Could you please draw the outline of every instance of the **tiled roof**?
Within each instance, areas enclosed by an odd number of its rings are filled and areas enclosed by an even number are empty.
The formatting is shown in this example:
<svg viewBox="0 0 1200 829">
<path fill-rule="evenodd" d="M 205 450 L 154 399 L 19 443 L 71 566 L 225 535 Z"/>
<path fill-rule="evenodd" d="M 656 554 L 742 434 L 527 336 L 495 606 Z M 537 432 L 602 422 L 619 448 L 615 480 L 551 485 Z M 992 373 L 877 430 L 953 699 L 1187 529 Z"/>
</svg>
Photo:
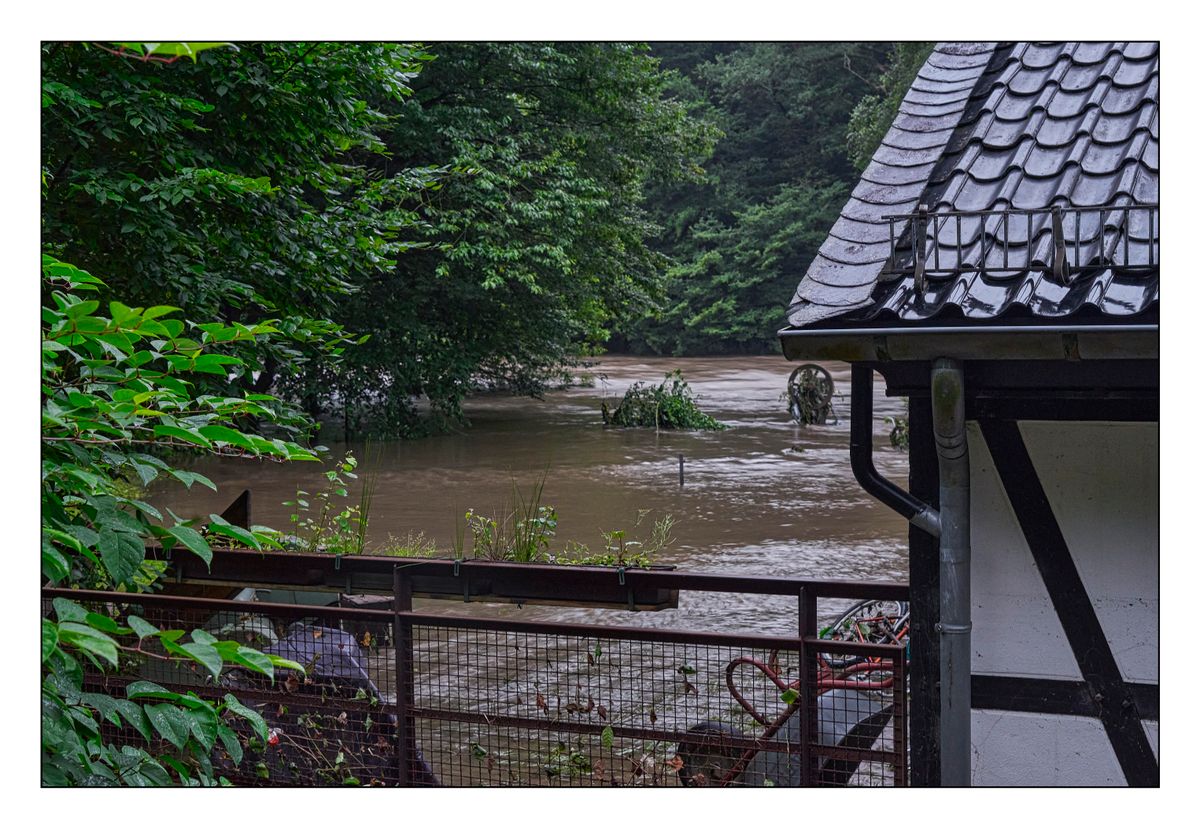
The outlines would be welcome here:
<svg viewBox="0 0 1200 829">
<path fill-rule="evenodd" d="M 944 223 L 935 234 L 940 254 L 969 265 L 956 273 L 926 273 L 922 291 L 912 272 L 887 267 L 892 248 L 886 216 L 915 212 L 920 204 L 933 213 L 1157 204 L 1158 198 L 1158 45 L 1154 43 L 941 43 L 936 47 L 909 90 L 892 125 L 799 286 L 787 314 L 792 327 L 890 323 L 936 324 L 1067 317 L 1117 321 L 1158 315 L 1158 268 L 1125 266 L 1158 261 L 1158 219 L 1147 211 L 1119 212 L 1098 213 L 1066 214 L 1066 236 L 1073 237 L 1078 226 L 1083 267 L 1064 283 L 1039 266 L 1052 259 L 1051 215 L 1041 212 L 1032 223 L 1031 268 L 1001 270 L 999 218 L 963 220 L 960 257 L 955 222 Z M 896 222 L 897 261 L 912 257 L 912 229 L 905 220 Z M 1027 246 L 1026 217 L 1008 223 L 1011 245 Z"/>
</svg>

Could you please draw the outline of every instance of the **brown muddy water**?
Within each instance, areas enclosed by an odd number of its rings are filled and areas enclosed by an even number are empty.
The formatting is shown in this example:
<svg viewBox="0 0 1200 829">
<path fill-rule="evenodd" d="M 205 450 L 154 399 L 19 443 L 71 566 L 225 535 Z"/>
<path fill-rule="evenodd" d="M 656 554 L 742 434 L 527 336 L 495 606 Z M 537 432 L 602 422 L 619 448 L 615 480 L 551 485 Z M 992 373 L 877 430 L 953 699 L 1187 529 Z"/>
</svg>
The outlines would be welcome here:
<svg viewBox="0 0 1200 829">
<path fill-rule="evenodd" d="M 596 385 L 550 392 L 543 401 L 484 393 L 465 402 L 471 427 L 458 433 L 372 446 L 329 444 L 335 457 L 350 449 L 362 460 L 378 452 L 378 482 L 370 515 L 369 550 L 389 539 L 422 532 L 448 552 L 467 509 L 497 514 L 511 500 L 514 483 L 526 490 L 545 474 L 544 504 L 554 505 L 560 515 L 555 549 L 572 540 L 603 551 L 603 532 L 624 528 L 631 538 L 646 538 L 653 520 L 668 514 L 675 518 L 674 542 L 656 561 L 698 571 L 817 578 L 905 580 L 907 567 L 906 522 L 862 492 L 849 467 L 849 369 L 843 364 L 827 364 L 835 380 L 837 424 L 804 428 L 790 421 L 782 396 L 793 365 L 778 357 L 696 358 L 670 359 L 611 356 L 587 368 Z M 684 593 L 678 610 L 644 614 L 610 610 L 427 602 L 418 606 L 439 612 L 518 616 L 522 618 L 782 633 L 795 630 L 794 599 Z M 189 493 L 173 490 L 155 499 L 183 516 L 220 512 L 244 487 L 253 490 L 253 521 L 286 530 L 291 509 L 282 505 L 300 488 L 313 492 L 321 486 L 316 465 L 206 459 L 193 467 L 219 485 L 219 494 L 197 486 Z M 703 409 L 731 427 L 724 432 L 681 432 L 604 428 L 599 414 L 602 399 L 614 405 L 633 381 L 660 382 L 666 372 L 679 369 L 694 389 Z M 876 464 L 884 474 L 902 484 L 907 474 L 907 456 L 889 446 L 883 416 L 903 414 L 903 401 L 884 397 L 880 382 L 876 386 Z M 678 485 L 678 455 L 685 456 L 685 485 Z M 826 619 L 840 608 L 833 602 L 820 613 Z"/>
</svg>

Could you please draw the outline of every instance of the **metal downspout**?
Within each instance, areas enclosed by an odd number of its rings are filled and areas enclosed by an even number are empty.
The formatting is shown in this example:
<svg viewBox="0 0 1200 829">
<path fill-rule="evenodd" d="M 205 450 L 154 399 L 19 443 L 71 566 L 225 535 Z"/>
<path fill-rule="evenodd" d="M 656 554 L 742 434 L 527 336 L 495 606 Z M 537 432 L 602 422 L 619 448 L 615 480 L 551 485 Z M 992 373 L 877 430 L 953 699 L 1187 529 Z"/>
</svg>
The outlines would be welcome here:
<svg viewBox="0 0 1200 829">
<path fill-rule="evenodd" d="M 940 532 L 938 511 L 883 477 L 873 464 L 873 369 L 869 366 L 856 363 L 851 366 L 851 420 L 850 453 L 852 470 L 857 481 L 865 491 L 901 515 L 912 524 L 936 538 Z"/>
<path fill-rule="evenodd" d="M 961 361 L 942 358 L 934 362 L 931 375 L 932 421 L 939 468 L 940 524 L 940 620 L 937 626 L 940 637 L 940 686 L 941 784 L 945 786 L 969 786 L 971 775 L 971 719 L 970 696 L 971 669 L 970 528 L 970 469 L 965 427 L 964 379 Z"/>
</svg>

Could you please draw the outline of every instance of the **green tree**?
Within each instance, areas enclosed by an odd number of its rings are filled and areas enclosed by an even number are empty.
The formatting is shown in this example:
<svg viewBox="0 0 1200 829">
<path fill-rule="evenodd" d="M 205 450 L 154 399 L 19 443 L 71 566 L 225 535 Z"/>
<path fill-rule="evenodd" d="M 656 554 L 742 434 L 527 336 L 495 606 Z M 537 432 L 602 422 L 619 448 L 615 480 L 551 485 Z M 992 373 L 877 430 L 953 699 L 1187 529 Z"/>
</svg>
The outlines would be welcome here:
<svg viewBox="0 0 1200 829">
<path fill-rule="evenodd" d="M 642 47 L 618 43 L 441 43 L 430 47 L 438 55 L 413 82 L 414 95 L 395 110 L 385 139 L 389 158 L 374 168 L 384 179 L 405 168 L 448 167 L 438 187 L 421 194 L 419 237 L 423 246 L 405 255 L 391 272 L 366 280 L 358 293 L 345 299 L 338 322 L 371 338 L 332 370 L 313 365 L 295 394 L 319 389 L 326 407 L 346 406 L 350 427 L 405 431 L 415 427 L 415 398 L 427 396 L 438 419 L 458 420 L 462 396 L 478 382 L 535 395 L 574 358 L 605 341 L 614 322 L 639 313 L 660 294 L 666 260 L 646 243 L 658 232 L 645 206 L 645 189 L 656 182 L 696 178 L 713 136 L 665 92 L 670 79 Z"/>
<path fill-rule="evenodd" d="M 850 159 L 859 171 L 865 169 L 895 118 L 900 104 L 924 62 L 928 59 L 934 44 L 926 42 L 900 42 L 893 47 L 886 66 L 875 83 L 872 92 L 859 101 L 851 115 L 847 138 L 847 148 Z"/>
<path fill-rule="evenodd" d="M 347 333 L 328 321 L 346 295 L 368 278 L 389 270 L 409 244 L 414 217 L 402 205 L 406 197 L 430 183 L 433 170 L 395 169 L 385 178 L 372 173 L 367 164 L 386 150 L 378 137 L 389 118 L 371 103 L 402 101 L 409 93 L 409 83 L 431 56 L 412 45 L 369 43 L 273 43 L 204 50 L 169 66 L 102 46 L 77 43 L 47 43 L 42 50 L 43 239 L 48 250 L 79 266 L 110 275 L 115 293 L 131 303 L 176 305 L 195 318 L 252 325 L 269 318 L 278 320 L 279 335 L 245 346 L 258 370 L 250 378 L 253 392 L 266 392 L 281 374 L 297 371 L 309 360 L 329 364 L 349 342 Z M 155 44 L 168 55 L 188 44 Z"/>
<path fill-rule="evenodd" d="M 713 123 L 724 135 L 715 147 L 704 181 L 663 186 L 652 197 L 663 232 L 658 250 L 672 260 L 667 298 L 657 312 L 622 330 L 613 345 L 640 351 L 676 354 L 717 353 L 759 353 L 778 349 L 775 333 L 782 323 L 782 310 L 849 193 L 856 174 L 846 154 L 846 127 L 852 107 L 871 89 L 869 80 L 881 71 L 887 44 L 758 43 L 734 45 L 660 44 L 654 51 L 683 75 L 672 91 L 692 113 Z"/>
</svg>

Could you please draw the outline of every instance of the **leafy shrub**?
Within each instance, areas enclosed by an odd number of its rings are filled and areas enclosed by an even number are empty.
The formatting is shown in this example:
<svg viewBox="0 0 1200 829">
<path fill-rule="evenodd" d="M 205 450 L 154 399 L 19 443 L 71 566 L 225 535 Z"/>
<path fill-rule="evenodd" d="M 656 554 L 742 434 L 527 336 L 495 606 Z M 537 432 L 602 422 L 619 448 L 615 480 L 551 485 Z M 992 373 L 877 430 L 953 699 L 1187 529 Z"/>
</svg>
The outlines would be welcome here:
<svg viewBox="0 0 1200 829">
<path fill-rule="evenodd" d="M 111 300 L 103 317 L 97 296 L 106 286 L 97 278 L 47 254 L 42 261 L 42 365 L 41 570 L 49 585 L 127 590 L 132 600 L 164 574 L 161 562 L 146 560 L 147 541 L 184 548 L 209 563 L 213 554 L 207 537 L 221 536 L 247 547 L 278 546 L 271 532 L 234 526 L 215 514 L 206 523 L 163 513 L 137 496 L 151 481 L 174 478 L 189 488 L 196 483 L 214 488 L 210 480 L 165 460 L 195 453 L 283 460 L 316 460 L 316 454 L 294 442 L 245 431 L 245 423 L 273 424 L 285 431 L 302 423 L 267 395 L 228 396 L 198 393 L 195 382 L 206 374 L 225 376 L 247 370 L 241 359 L 226 353 L 232 344 L 250 344 L 277 331 L 272 322 L 186 325 L 169 306 L 133 307 Z M 227 664 L 273 677 L 275 666 L 301 667 L 229 641 L 221 641 L 204 631 L 159 630 L 138 617 L 132 607 L 95 612 L 59 598 L 41 624 L 42 706 L 41 775 L 45 785 L 102 785 L 215 784 L 212 757 L 218 742 L 236 764 L 243 751 L 226 718 L 238 715 L 261 733 L 262 719 L 228 695 L 223 703 L 212 703 L 140 682 L 130 683 L 123 699 L 83 690 L 84 669 L 135 671 L 140 660 L 153 658 L 199 666 L 216 681 Z M 99 727 L 104 721 L 133 728 L 145 741 L 144 745 L 105 743 Z"/>
<path fill-rule="evenodd" d="M 708 430 L 721 430 L 728 427 L 699 410 L 693 391 L 682 377 L 681 371 L 667 373 L 663 383 L 653 386 L 637 381 L 628 389 L 615 410 L 609 411 L 606 403 L 602 403 L 602 415 L 605 425 L 625 427 L 652 427 L 658 429 Z"/>
</svg>

